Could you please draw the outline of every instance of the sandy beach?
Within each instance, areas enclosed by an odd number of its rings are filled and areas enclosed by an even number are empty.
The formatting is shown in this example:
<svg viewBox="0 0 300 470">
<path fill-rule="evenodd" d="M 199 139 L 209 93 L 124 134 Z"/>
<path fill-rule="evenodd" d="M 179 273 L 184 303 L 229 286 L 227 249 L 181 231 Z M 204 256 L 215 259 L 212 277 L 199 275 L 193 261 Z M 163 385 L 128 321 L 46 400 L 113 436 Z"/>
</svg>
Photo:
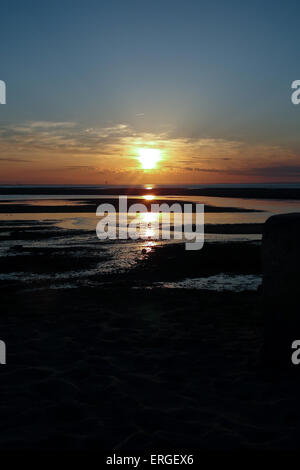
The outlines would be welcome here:
<svg viewBox="0 0 300 470">
<path fill-rule="evenodd" d="M 263 331 L 260 292 L 230 293 L 188 289 L 154 288 L 152 282 L 180 279 L 197 275 L 208 276 L 221 271 L 260 273 L 260 247 L 250 244 L 208 245 L 196 255 L 187 256 L 182 246 L 159 247 L 146 256 L 136 268 L 125 273 L 96 277 L 97 287 L 60 288 L 56 279 L 56 289 L 50 288 L 49 281 L 39 280 L 40 273 L 75 268 L 80 271 L 88 259 L 74 260 L 74 253 L 40 252 L 30 254 L 30 266 L 21 252 L 17 257 L 21 269 L 27 265 L 37 275 L 30 281 L 2 281 L 0 285 L 2 308 L 0 320 L 1 335 L 6 339 L 9 365 L 1 370 L 1 449 L 52 449 L 167 450 L 171 448 L 200 449 L 246 449 L 292 448 L 297 446 L 297 405 L 300 383 L 270 372 L 260 357 Z M 6 269 L 18 269 L 16 264 L 8 264 Z"/>
<path fill-rule="evenodd" d="M 118 286 L 114 289 L 43 290 L 33 295 L 29 292 L 2 292 L 1 331 L 8 343 L 9 365 L 1 374 L 1 448 L 87 449 L 142 450 L 179 448 L 194 449 L 253 448 L 257 449 L 294 448 L 299 444 L 298 421 L 300 383 L 269 371 L 260 362 L 260 350 L 262 343 L 262 322 L 259 295 L 254 293 L 228 294 L 162 289 L 139 291 Z"/>
<path fill-rule="evenodd" d="M 207 234 L 226 238 L 206 242 L 202 250 L 189 252 L 182 243 L 103 243 L 96 240 L 95 231 L 80 228 L 86 219 L 80 219 L 76 210 L 81 205 L 54 205 L 54 214 L 38 215 L 41 208 L 36 202 L 17 204 L 10 202 L 11 213 L 0 221 L 1 257 L 0 282 L 1 302 L 0 331 L 7 345 L 7 365 L 1 369 L 0 449 L 98 449 L 112 451 L 190 449 L 289 449 L 298 446 L 298 398 L 300 382 L 270 368 L 262 361 L 263 327 L 261 288 L 262 271 L 260 238 L 263 228 L 261 223 L 225 223 L 205 224 Z M 228 214 L 249 217 L 258 210 L 228 206 Z M 61 206 L 79 223 L 71 228 L 58 215 Z M 215 206 L 218 216 L 222 214 L 224 207 Z M 24 214 L 18 207 L 26 207 L 29 212 Z M 231 241 L 230 236 L 245 237 Z"/>
</svg>

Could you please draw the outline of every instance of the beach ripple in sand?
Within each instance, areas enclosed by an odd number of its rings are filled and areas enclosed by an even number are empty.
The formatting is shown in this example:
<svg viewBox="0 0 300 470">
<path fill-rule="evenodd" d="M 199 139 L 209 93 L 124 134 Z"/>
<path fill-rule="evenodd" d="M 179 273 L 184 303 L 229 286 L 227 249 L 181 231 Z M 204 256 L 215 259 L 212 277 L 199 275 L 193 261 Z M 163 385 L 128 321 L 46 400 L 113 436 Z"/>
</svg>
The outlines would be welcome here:
<svg viewBox="0 0 300 470">
<path fill-rule="evenodd" d="M 31 294 L 23 292 L 18 296 L 3 295 L 3 309 L 0 319 L 1 332 L 8 345 L 8 365 L 3 368 L 0 411 L 0 448 L 11 449 L 25 448 L 106 449 L 198 448 L 287 448 L 296 444 L 299 418 L 298 400 L 300 383 L 272 375 L 257 364 L 262 341 L 262 326 L 257 293 L 216 293 L 193 290 L 176 289 L 132 290 L 78 289 L 74 291 L 45 291 L 36 293 L 34 303 Z"/>
</svg>

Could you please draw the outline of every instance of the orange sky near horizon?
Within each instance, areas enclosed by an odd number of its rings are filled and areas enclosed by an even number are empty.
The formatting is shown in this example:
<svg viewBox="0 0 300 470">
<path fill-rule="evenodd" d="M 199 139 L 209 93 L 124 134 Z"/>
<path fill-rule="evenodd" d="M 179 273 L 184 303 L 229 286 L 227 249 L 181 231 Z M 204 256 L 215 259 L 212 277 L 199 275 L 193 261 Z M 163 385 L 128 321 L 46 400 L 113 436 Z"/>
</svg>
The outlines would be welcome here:
<svg viewBox="0 0 300 470">
<path fill-rule="evenodd" d="M 251 183 L 289 181 L 297 182 L 297 173 L 293 174 L 293 168 L 299 160 L 298 154 L 294 150 L 283 147 L 209 138 L 196 139 L 174 137 L 171 132 L 153 133 L 144 133 L 136 131 L 126 124 L 118 124 L 114 126 L 99 128 L 84 128 L 73 122 L 31 122 L 16 126 L 3 127 L 0 134 L 0 161 L 1 169 L 0 184 L 145 184 L 149 183 L 160 184 Z M 139 152 L 141 148 L 160 150 L 160 158 L 154 169 L 144 169 L 139 159 Z"/>
</svg>

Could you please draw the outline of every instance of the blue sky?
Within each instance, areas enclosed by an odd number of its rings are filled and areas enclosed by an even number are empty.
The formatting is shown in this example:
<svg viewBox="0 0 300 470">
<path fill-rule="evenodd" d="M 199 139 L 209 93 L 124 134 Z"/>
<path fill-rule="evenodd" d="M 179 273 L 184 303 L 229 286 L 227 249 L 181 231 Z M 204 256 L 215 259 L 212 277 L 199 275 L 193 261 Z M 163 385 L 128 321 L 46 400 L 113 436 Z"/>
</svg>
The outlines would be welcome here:
<svg viewBox="0 0 300 470">
<path fill-rule="evenodd" d="M 150 135 L 183 141 L 207 139 L 219 142 L 238 142 L 254 149 L 258 146 L 272 148 L 268 154 L 281 148 L 275 159 L 277 180 L 278 165 L 298 167 L 300 108 L 291 104 L 291 81 L 300 78 L 298 45 L 300 37 L 298 21 L 300 10 L 299 1 L 263 1 L 181 1 L 173 0 L 147 1 L 42 0 L 12 1 L 1 4 L 0 54 L 1 58 L 0 77 L 7 85 L 7 105 L 0 108 L 0 120 L 4 157 L 12 154 L 14 127 L 25 126 L 38 122 L 76 123 L 76 130 L 112 128 L 122 125 L 128 126 L 128 134 L 141 136 Z M 262 165 L 266 166 L 267 162 L 263 153 Z M 258 154 L 255 169 L 260 165 Z M 288 156 L 284 159 L 284 149 Z"/>
</svg>

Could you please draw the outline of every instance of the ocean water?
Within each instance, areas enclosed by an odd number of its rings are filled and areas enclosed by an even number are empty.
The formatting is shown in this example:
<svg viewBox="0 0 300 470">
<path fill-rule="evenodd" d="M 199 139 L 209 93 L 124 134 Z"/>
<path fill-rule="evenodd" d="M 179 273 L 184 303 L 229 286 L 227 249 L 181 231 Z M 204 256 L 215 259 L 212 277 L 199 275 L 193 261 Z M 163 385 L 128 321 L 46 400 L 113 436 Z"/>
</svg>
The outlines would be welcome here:
<svg viewBox="0 0 300 470">
<path fill-rule="evenodd" d="M 100 219 L 94 213 L 73 213 L 71 209 L 86 199 L 99 198 L 99 205 L 103 198 L 112 197 L 99 195 L 97 191 L 101 186 L 88 187 L 95 189 L 95 194 L 83 195 L 60 195 L 50 196 L 38 194 L 30 195 L 14 194 L 0 195 L 0 204 L 13 204 L 17 202 L 29 207 L 36 204 L 45 207 L 50 205 L 68 206 L 69 213 L 13 213 L 9 212 L 0 214 L 0 256 L 11 259 L 12 268 L 10 272 L 0 272 L 0 280 L 20 280 L 29 282 L 37 278 L 50 282 L 50 286 L 58 286 L 62 283 L 71 287 L 80 283 L 90 284 L 89 278 L 99 274 L 124 272 L 137 266 L 156 245 L 178 242 L 173 240 L 154 240 L 151 236 L 151 223 L 148 233 L 143 233 L 143 239 L 135 241 L 130 240 L 118 241 L 100 241 L 96 235 L 96 226 Z M 190 196 L 159 196 L 159 200 L 172 204 L 176 200 L 187 203 L 192 202 L 227 208 L 232 207 L 255 211 L 253 212 L 227 212 L 205 213 L 205 224 L 239 224 L 264 223 L 271 215 L 292 212 L 300 212 L 300 201 Z M 14 261 L 21 253 L 29 255 L 40 249 L 57 250 L 61 255 L 73 253 L 77 258 L 92 257 L 97 258 L 101 251 L 101 260 L 92 267 L 78 270 L 66 270 L 62 272 L 37 273 L 32 270 L 14 270 Z M 196 288 L 218 290 L 230 290 L 235 291 L 256 289 L 261 281 L 259 276 L 231 276 L 221 273 L 209 278 L 184 279 L 178 283 L 163 283 L 162 287 Z M 247 234 L 244 229 L 240 234 L 205 233 L 205 243 L 215 242 L 244 241 L 260 242 L 261 234 Z M 300 188 L 300 184 L 292 185 L 210 185 L 210 187 L 245 187 L 274 188 L 279 187 Z M 11 239 L 10 235 L 15 231 L 18 226 L 18 239 Z M 112 186 L 112 196 L 117 197 L 117 186 Z M 146 213 L 140 213 L 141 220 L 149 220 Z M 155 185 L 150 192 L 146 190 L 147 194 L 153 194 L 155 203 Z M 207 185 L 190 185 L 189 188 L 209 187 Z M 128 197 L 128 205 L 131 198 L 143 200 L 144 196 Z"/>
</svg>

